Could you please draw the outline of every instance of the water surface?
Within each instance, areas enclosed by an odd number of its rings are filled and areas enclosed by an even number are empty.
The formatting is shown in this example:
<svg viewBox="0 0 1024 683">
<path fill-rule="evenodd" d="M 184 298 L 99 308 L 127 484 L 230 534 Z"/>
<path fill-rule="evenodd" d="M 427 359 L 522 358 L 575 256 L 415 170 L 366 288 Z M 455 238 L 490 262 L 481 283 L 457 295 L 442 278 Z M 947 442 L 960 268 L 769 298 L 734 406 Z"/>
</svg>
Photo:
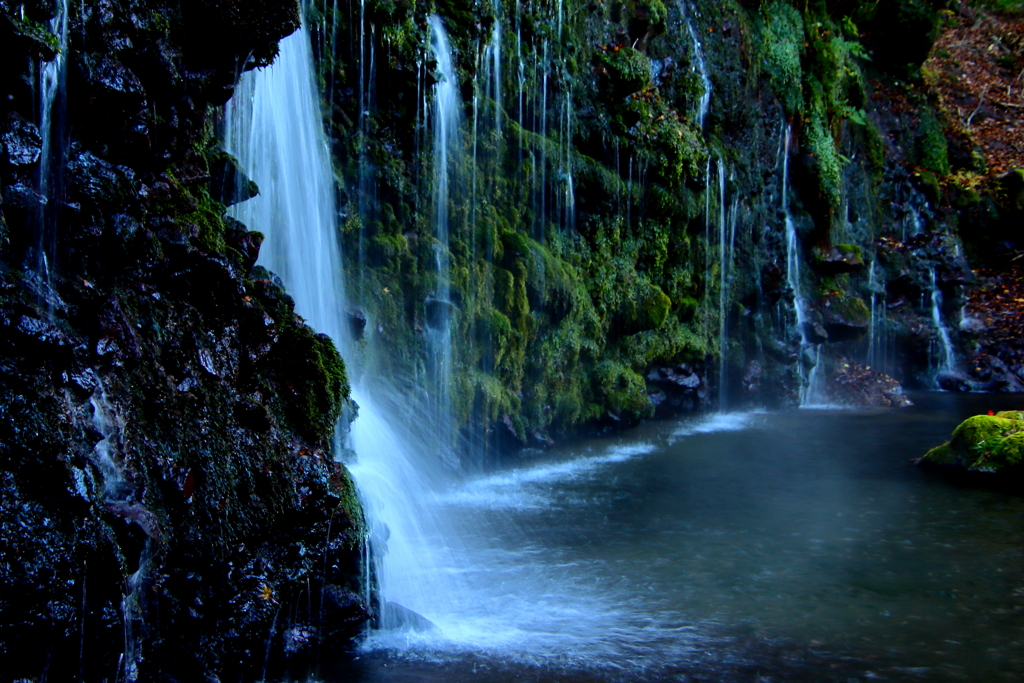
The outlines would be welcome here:
<svg viewBox="0 0 1024 683">
<path fill-rule="evenodd" d="M 523 456 L 514 466 L 466 478 L 432 495 L 430 506 L 442 523 L 425 542 L 424 584 L 432 587 L 409 606 L 436 624 L 428 631 L 407 630 L 372 633 L 355 660 L 321 670 L 321 679 L 379 681 L 1017 681 L 1024 664 L 1024 499 L 991 491 L 961 488 L 909 463 L 945 439 L 960 420 L 979 411 L 1024 408 L 1024 397 L 925 394 L 913 396 L 917 406 L 901 410 L 825 410 L 719 415 L 653 423 L 612 438 L 587 440 L 546 453 Z"/>
</svg>

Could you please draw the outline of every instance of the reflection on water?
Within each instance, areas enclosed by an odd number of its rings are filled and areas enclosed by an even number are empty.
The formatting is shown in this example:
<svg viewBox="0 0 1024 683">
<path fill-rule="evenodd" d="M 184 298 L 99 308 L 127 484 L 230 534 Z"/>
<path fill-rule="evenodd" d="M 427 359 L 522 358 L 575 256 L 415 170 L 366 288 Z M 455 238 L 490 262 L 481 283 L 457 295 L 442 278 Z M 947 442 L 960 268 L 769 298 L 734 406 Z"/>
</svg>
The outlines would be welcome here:
<svg viewBox="0 0 1024 683">
<path fill-rule="evenodd" d="M 915 395 L 916 407 L 899 411 L 809 411 L 713 416 L 681 422 L 656 422 L 613 439 L 587 441 L 555 452 L 523 458 L 517 467 L 487 473 L 454 485 L 431 501 L 452 523 L 456 538 L 430 538 L 453 559 L 442 570 L 461 597 L 424 603 L 434 628 L 372 634 L 357 658 L 321 672 L 322 679 L 380 681 L 914 680 L 923 681 L 1015 681 L 1024 664 L 1024 500 L 988 491 L 960 489 L 910 465 L 909 461 L 943 440 L 961 419 L 981 411 L 1024 407 L 1019 397 Z"/>
</svg>

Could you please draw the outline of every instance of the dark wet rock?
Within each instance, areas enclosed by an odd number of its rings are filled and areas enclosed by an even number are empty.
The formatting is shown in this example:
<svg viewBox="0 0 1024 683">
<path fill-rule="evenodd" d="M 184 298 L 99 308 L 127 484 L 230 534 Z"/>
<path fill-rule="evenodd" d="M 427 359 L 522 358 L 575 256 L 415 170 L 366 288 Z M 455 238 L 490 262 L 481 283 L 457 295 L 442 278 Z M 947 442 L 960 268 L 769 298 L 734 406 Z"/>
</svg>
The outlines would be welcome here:
<svg viewBox="0 0 1024 683">
<path fill-rule="evenodd" d="M 26 315 L 18 316 L 17 322 L 10 331 L 20 336 L 22 340 L 21 346 L 32 344 L 36 353 L 58 354 L 64 356 L 81 342 L 65 333 L 52 323 L 42 319 Z"/>
<path fill-rule="evenodd" d="M 75 391 L 79 398 L 85 398 L 93 394 L 97 386 L 98 381 L 95 374 L 91 368 L 78 368 L 64 373 L 62 377 L 64 383 Z"/>
<path fill-rule="evenodd" d="M 353 339 L 358 340 L 363 338 L 367 321 L 365 314 L 359 310 L 349 308 L 346 312 L 346 316 Z"/>
<path fill-rule="evenodd" d="M 247 428 L 257 432 L 267 432 L 273 425 L 273 419 L 266 407 L 253 397 L 242 397 L 235 403 L 235 416 L 238 421 Z"/>
<path fill-rule="evenodd" d="M 709 395 L 708 381 L 704 374 L 703 364 L 689 364 L 685 363 L 674 366 L 656 366 L 649 369 L 645 378 L 648 389 L 648 399 L 653 407 L 657 417 L 668 417 L 688 413 L 703 407 Z"/>
<path fill-rule="evenodd" d="M 820 314 L 823 326 L 827 334 L 827 339 L 833 341 L 840 341 L 858 338 L 866 332 L 870 323 L 870 312 L 863 300 L 837 292 L 813 302 L 813 309 Z"/>
<path fill-rule="evenodd" d="M 15 112 L 9 112 L 0 125 L 0 131 L 4 131 L 0 139 L 6 161 L 14 166 L 24 166 L 34 164 L 39 161 L 41 150 L 41 141 L 37 127 Z"/>
<path fill-rule="evenodd" d="M 444 329 L 457 312 L 457 308 L 453 302 L 429 297 L 424 302 L 426 322 L 428 326 L 433 329 Z"/>
<path fill-rule="evenodd" d="M 978 390 L 987 392 L 1016 393 L 1024 392 L 1024 382 L 997 356 L 976 352 L 961 362 L 966 374 L 965 380 Z"/>
<path fill-rule="evenodd" d="M 42 22 L 49 18 L 45 15 L 50 11 L 28 11 L 27 21 L 12 9 L 4 12 L 0 19 L 6 24 L 3 38 L 10 43 L 10 47 L 15 54 L 23 54 L 30 55 L 44 62 L 53 60 L 56 56 L 57 52 L 53 43 L 52 36 Z M 38 7 L 43 3 L 33 2 L 26 5 Z"/>
<path fill-rule="evenodd" d="M 334 584 L 326 584 L 322 594 L 323 616 L 324 629 L 327 638 L 342 641 L 349 641 L 360 633 L 364 625 L 370 617 L 369 607 L 361 596 L 354 592 Z"/>
<path fill-rule="evenodd" d="M 940 388 L 946 391 L 957 392 L 967 392 L 971 391 L 971 384 L 968 378 L 964 373 L 954 370 L 940 372 L 936 377 L 936 381 Z"/>
<path fill-rule="evenodd" d="M 30 184 L 26 182 L 17 182 L 3 186 L 3 204 L 6 209 L 19 209 L 23 211 L 36 211 L 46 203 L 46 199 Z"/>
<path fill-rule="evenodd" d="M 775 263 L 767 263 L 762 266 L 761 277 L 761 290 L 767 302 L 772 305 L 776 304 L 782 297 L 786 290 L 787 285 L 785 272 Z"/>
<path fill-rule="evenodd" d="M 91 91 L 102 97 L 105 96 L 113 99 L 117 106 L 126 107 L 139 107 L 145 103 L 145 91 L 140 80 L 126 65 L 107 56 L 95 55 L 87 55 L 82 58 L 82 64 L 91 86 Z"/>
<path fill-rule="evenodd" d="M 827 330 L 821 319 L 820 314 L 809 320 L 804 322 L 803 327 L 803 334 L 806 339 L 807 343 L 816 345 L 825 343 L 829 341 L 829 335 Z"/>
<path fill-rule="evenodd" d="M 436 629 L 435 625 L 428 619 L 414 611 L 396 602 L 388 601 L 382 605 L 380 619 L 381 623 L 390 627 L 402 630 L 426 632 Z"/>
<path fill-rule="evenodd" d="M 104 506 L 107 512 L 138 526 L 148 537 L 159 540 L 161 533 L 158 519 L 155 514 L 140 504 L 123 501 L 114 501 Z"/>
<path fill-rule="evenodd" d="M 764 373 L 763 366 L 756 360 L 751 360 L 745 367 L 741 378 L 743 391 L 751 395 L 755 395 L 760 391 L 762 378 Z"/>
<path fill-rule="evenodd" d="M 812 266 L 819 272 L 825 275 L 834 275 L 862 271 L 865 267 L 861 248 L 855 245 L 835 245 L 827 250 L 817 248 L 812 255 Z"/>
<path fill-rule="evenodd" d="M 831 400 L 841 405 L 863 407 L 903 407 L 913 405 L 905 394 L 902 386 L 895 379 L 864 365 L 845 359 L 839 359 L 827 382 L 827 391 Z"/>
<path fill-rule="evenodd" d="M 240 268 L 243 273 L 249 273 L 257 260 L 264 237 L 261 233 L 248 230 L 244 225 L 233 219 L 227 219 L 225 223 L 227 227 L 225 234 L 225 241 L 229 247 L 235 250 L 240 257 Z"/>
<path fill-rule="evenodd" d="M 128 362 L 138 361 L 142 357 L 141 341 L 135 325 L 129 318 L 119 298 L 111 296 L 100 310 L 97 318 L 96 341 L 95 350 L 97 355 L 114 364 L 119 365 Z"/>
<path fill-rule="evenodd" d="M 764 347 L 765 351 L 771 359 L 784 365 L 791 365 L 797 362 L 799 358 L 799 349 L 798 345 L 785 343 L 785 342 L 774 337 L 769 337 L 764 340 Z"/>
<path fill-rule="evenodd" d="M 93 210 L 98 210 L 131 205 L 138 194 L 138 185 L 134 171 L 127 167 L 113 164 L 88 151 L 81 151 L 68 162 L 69 190 L 71 196 L 89 205 Z"/>
<path fill-rule="evenodd" d="M 119 669 L 141 680 L 234 680 L 259 678 L 264 663 L 282 659 L 288 646 L 280 636 L 268 645 L 267 633 L 316 634 L 308 649 L 292 648 L 293 656 L 310 656 L 331 635 L 333 647 L 347 647 L 370 615 L 361 601 L 362 516 L 350 478 L 325 452 L 348 388 L 337 351 L 295 317 L 292 299 L 266 270 L 250 280 L 261 237 L 221 218 L 224 204 L 211 194 L 212 100 L 222 103 L 242 69 L 270 60 L 278 39 L 297 27 L 298 3 L 188 2 L 183 5 L 102 0 L 72 9 L 68 51 L 66 129 L 57 131 L 68 157 L 51 168 L 60 196 L 49 203 L 36 189 L 41 143 L 36 129 L 39 52 L 10 20 L 22 7 L 33 22 L 47 21 L 35 3 L 0 3 L 0 53 L 4 58 L 5 109 L 0 116 L 0 183 L 3 191 L 0 278 L 0 565 L 4 621 L 0 626 L 0 669 L 10 680 L 101 680 Z M 21 269 L 36 264 L 37 222 L 44 206 L 56 225 L 55 270 L 47 279 Z M 332 597 L 309 608 L 310 595 Z M 331 613 L 333 624 L 307 617 Z M 43 43 L 53 39 L 41 24 Z"/>
<path fill-rule="evenodd" d="M 217 151 L 210 163 L 209 181 L 211 198 L 212 197 L 226 206 L 230 206 L 245 201 L 258 195 L 259 189 L 255 182 L 245 176 L 234 157 L 223 151 Z"/>
</svg>

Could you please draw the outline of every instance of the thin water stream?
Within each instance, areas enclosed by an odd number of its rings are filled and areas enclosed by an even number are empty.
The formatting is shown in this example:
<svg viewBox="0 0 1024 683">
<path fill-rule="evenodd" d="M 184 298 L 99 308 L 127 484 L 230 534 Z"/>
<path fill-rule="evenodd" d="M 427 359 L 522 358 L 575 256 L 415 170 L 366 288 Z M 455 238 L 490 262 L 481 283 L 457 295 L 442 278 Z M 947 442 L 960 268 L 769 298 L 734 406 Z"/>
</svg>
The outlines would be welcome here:
<svg viewBox="0 0 1024 683">
<path fill-rule="evenodd" d="M 617 438 L 585 441 L 543 455 L 525 456 L 517 465 L 454 483 L 432 496 L 429 505 L 454 524 L 448 530 L 458 536 L 429 538 L 432 547 L 445 549 L 445 561 L 431 569 L 457 581 L 463 594 L 456 600 L 426 596 L 420 606 L 435 628 L 374 634 L 357 660 L 322 679 L 370 681 L 868 681 L 1012 681 L 1024 667 L 1024 499 L 987 491 L 958 488 L 909 464 L 910 459 L 943 440 L 964 416 L 1022 402 L 1008 397 L 931 394 L 914 396 L 918 406 L 900 411 L 805 411 L 722 415 L 648 425 Z"/>
</svg>

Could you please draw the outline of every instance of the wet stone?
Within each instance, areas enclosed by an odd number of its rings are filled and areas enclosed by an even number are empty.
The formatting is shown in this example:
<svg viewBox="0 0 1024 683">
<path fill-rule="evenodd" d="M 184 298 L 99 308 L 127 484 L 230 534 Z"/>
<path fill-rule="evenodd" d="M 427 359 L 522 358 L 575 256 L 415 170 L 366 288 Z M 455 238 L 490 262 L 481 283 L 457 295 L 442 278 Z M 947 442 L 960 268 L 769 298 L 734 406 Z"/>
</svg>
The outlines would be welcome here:
<svg viewBox="0 0 1024 683">
<path fill-rule="evenodd" d="M 0 124 L 0 130 L 5 130 L 0 139 L 8 163 L 15 166 L 23 166 L 33 164 L 39 160 L 41 153 L 41 142 L 38 130 L 36 126 L 15 113 L 10 112 Z"/>
</svg>

